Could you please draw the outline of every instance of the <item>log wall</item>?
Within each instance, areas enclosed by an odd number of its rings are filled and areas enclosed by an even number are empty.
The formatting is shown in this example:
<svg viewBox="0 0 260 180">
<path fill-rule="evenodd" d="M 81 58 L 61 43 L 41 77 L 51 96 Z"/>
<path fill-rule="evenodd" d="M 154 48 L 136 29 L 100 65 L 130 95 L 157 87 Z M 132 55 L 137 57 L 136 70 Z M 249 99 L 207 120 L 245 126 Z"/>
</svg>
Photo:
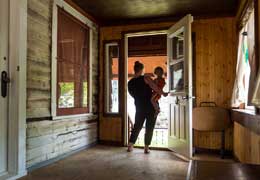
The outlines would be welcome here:
<svg viewBox="0 0 260 180">
<path fill-rule="evenodd" d="M 27 118 L 47 117 L 51 117 L 51 111 L 50 107 L 51 101 L 51 29 L 52 7 L 53 0 L 28 0 L 28 38 L 27 42 L 28 46 L 27 55 Z"/>
<path fill-rule="evenodd" d="M 87 146 L 97 141 L 97 115 L 91 115 L 83 117 L 65 118 L 58 120 L 50 120 L 51 112 L 51 73 L 57 73 L 55 72 L 51 72 L 51 62 L 52 20 L 52 14 L 53 0 L 28 0 L 28 39 L 27 62 L 27 118 L 30 119 L 27 123 L 27 167 L 31 167 L 45 161 Z M 93 113 L 96 114 L 98 110 L 98 45 L 98 26 L 93 32 L 92 60 L 93 58 L 93 74 L 92 78 L 93 82 Z M 30 120 L 34 118 L 34 122 Z"/>
<path fill-rule="evenodd" d="M 196 60 L 195 73 L 196 71 L 196 92 L 197 104 L 203 101 L 215 101 L 220 107 L 230 108 L 230 101 L 232 93 L 234 78 L 235 80 L 236 56 L 236 48 L 237 44 L 236 33 L 235 17 L 222 17 L 224 18 L 203 19 L 195 20 L 192 27 L 193 32 L 195 32 L 196 36 L 195 44 L 196 48 L 195 56 Z M 143 31 L 161 29 L 168 29 L 175 22 L 163 22 L 161 23 L 141 24 L 120 26 L 104 27 L 100 29 L 100 90 L 100 127 L 99 135 L 101 140 L 110 140 L 120 142 L 122 141 L 122 123 L 123 119 L 120 117 L 104 117 L 102 112 L 103 108 L 102 101 L 103 103 L 103 57 L 102 40 L 109 40 L 122 39 L 122 32 L 133 31 Z M 196 132 L 195 140 L 194 141 L 196 146 L 215 149 L 220 147 L 220 133 L 200 133 Z M 228 149 L 232 149 L 233 143 L 232 144 L 233 138 L 232 126 L 227 133 L 226 148 Z"/>
<path fill-rule="evenodd" d="M 97 116 L 89 116 L 91 117 L 77 118 L 72 118 L 54 121 L 46 120 L 38 122 L 32 122 L 27 124 L 27 140 L 26 144 L 27 150 L 26 154 L 27 164 L 27 168 L 37 164 L 65 154 L 81 148 L 92 144 L 97 141 L 97 122 L 93 122 L 92 120 L 97 118 Z"/>
</svg>

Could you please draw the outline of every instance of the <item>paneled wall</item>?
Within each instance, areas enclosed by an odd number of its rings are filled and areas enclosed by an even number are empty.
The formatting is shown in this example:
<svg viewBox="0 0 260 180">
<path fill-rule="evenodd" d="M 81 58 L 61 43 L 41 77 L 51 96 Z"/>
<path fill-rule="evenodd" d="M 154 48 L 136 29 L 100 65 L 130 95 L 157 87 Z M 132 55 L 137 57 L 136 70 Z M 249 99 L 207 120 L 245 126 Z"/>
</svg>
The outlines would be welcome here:
<svg viewBox="0 0 260 180">
<path fill-rule="evenodd" d="M 28 29 L 27 74 L 27 116 L 28 120 L 27 125 L 27 167 L 33 166 L 45 161 L 87 146 L 97 141 L 97 115 L 91 115 L 86 117 L 64 118 L 55 121 L 50 120 L 51 112 L 51 73 L 57 73 L 55 72 L 51 72 L 51 61 L 52 15 L 53 0 L 28 0 Z M 98 60 L 98 27 L 93 32 L 92 56 L 93 62 L 93 74 L 92 78 L 93 84 L 93 112 L 96 114 L 98 110 Z"/>
<path fill-rule="evenodd" d="M 260 135 L 257 135 L 256 133 L 240 124 L 236 122 L 234 124 L 234 138 L 235 136 L 234 143 L 234 155 L 243 163 L 256 164 L 260 164 Z M 254 120 L 256 119 L 251 119 Z"/>
<path fill-rule="evenodd" d="M 235 74 L 236 62 L 236 48 L 237 44 L 235 24 L 235 18 L 228 17 L 224 18 L 203 19 L 195 20 L 192 27 L 193 32 L 195 32 L 196 40 L 195 39 L 196 50 L 195 54 L 196 62 L 195 70 L 196 74 L 196 92 L 197 104 L 203 101 L 212 101 L 216 102 L 218 106 L 229 108 Z M 109 40 L 122 39 L 122 32 L 133 31 L 140 31 L 162 29 L 168 29 L 175 22 L 161 22 L 163 23 L 158 23 L 130 25 L 123 26 L 103 27 L 100 30 L 100 75 L 100 129 L 99 134 L 101 140 L 111 140 L 121 142 L 122 126 L 122 118 L 120 117 L 115 118 L 111 117 L 103 117 L 102 110 L 103 112 L 103 104 L 102 106 L 103 98 L 103 57 L 102 40 Z M 220 147 L 220 133 L 196 133 L 195 139 L 194 143 L 198 146 L 215 149 Z M 232 127 L 227 133 L 226 149 L 232 149 Z"/>
</svg>

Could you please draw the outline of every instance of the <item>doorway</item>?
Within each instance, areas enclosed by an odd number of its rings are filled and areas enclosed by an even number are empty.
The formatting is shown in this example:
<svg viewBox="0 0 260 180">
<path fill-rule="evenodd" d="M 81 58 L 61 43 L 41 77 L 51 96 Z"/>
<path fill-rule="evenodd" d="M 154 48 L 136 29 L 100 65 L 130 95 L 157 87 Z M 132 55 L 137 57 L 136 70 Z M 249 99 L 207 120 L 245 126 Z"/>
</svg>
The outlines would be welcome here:
<svg viewBox="0 0 260 180">
<path fill-rule="evenodd" d="M 166 85 L 169 95 L 166 102 L 168 107 L 165 108 L 168 117 L 166 121 L 168 125 L 167 137 L 167 141 L 164 145 L 166 148 L 177 153 L 187 160 L 192 157 L 192 102 L 193 100 L 192 91 L 192 36 L 191 25 L 193 21 L 193 17 L 191 15 L 187 15 L 168 29 L 169 30 L 142 32 L 125 34 L 124 39 L 124 65 L 125 73 L 124 86 L 126 90 L 124 97 L 125 107 L 125 121 L 124 125 L 125 133 L 124 141 L 127 145 L 131 129 L 130 128 L 133 121 L 129 115 L 129 113 L 134 114 L 133 101 L 131 104 L 131 99 L 127 93 L 127 83 L 132 73 L 130 64 L 135 62 L 131 58 L 137 54 L 142 55 L 142 61 L 145 62 L 149 51 L 154 45 L 153 40 L 148 46 L 149 42 L 142 42 L 140 46 L 147 53 L 141 53 L 137 47 L 136 53 L 131 52 L 131 47 L 129 47 L 132 38 L 134 38 L 150 36 L 146 39 L 153 39 L 152 36 L 161 35 L 167 35 L 167 41 L 163 43 L 167 50 L 167 61 L 166 65 L 167 69 L 168 89 Z M 143 65 L 149 67 L 152 63 L 147 62 Z M 148 73 L 152 73 L 154 66 L 151 71 L 148 67 Z M 134 43 L 133 41 L 134 47 L 136 47 L 138 43 Z M 156 138 L 154 136 L 152 140 L 156 142 Z M 158 38 L 160 42 L 162 42 L 162 38 Z M 175 56 L 177 51 L 177 59 Z M 153 53 L 157 51 L 152 50 Z M 140 140 L 142 140 L 142 134 Z M 146 55 L 144 59 L 144 54 Z"/>
<path fill-rule="evenodd" d="M 134 73 L 133 68 L 135 61 L 138 61 L 144 64 L 145 70 L 145 74 L 153 78 L 154 78 L 154 69 L 159 66 L 163 68 L 164 72 L 164 76 L 166 83 L 164 89 L 166 93 L 168 89 L 167 72 L 167 34 L 157 34 L 153 35 L 140 36 L 128 37 L 128 58 L 127 62 L 128 68 L 127 81 L 134 77 Z M 166 97 L 162 97 L 159 101 L 160 106 L 161 110 L 158 115 L 151 144 L 151 147 L 162 148 L 167 148 L 168 146 L 168 103 Z M 135 109 L 134 100 L 128 92 L 127 97 L 127 106 L 128 118 L 130 127 L 130 131 L 133 126 L 135 119 Z M 144 147 L 144 140 L 145 128 L 144 126 L 139 135 L 135 145 L 140 147 Z"/>
</svg>

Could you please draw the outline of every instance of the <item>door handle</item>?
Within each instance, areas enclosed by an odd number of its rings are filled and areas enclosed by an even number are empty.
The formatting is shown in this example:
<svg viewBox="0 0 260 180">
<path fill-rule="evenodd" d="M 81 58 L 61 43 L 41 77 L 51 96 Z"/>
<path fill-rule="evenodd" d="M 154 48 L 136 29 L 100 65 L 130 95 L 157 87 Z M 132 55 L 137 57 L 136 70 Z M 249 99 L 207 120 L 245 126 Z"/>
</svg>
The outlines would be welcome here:
<svg viewBox="0 0 260 180">
<path fill-rule="evenodd" d="M 182 100 L 195 99 L 197 98 L 195 96 L 191 96 L 185 95 L 187 96 L 182 96 Z"/>
<path fill-rule="evenodd" d="M 10 80 L 6 71 L 3 71 L 1 74 L 1 94 L 4 99 L 7 95 L 8 83 L 10 83 Z"/>
</svg>

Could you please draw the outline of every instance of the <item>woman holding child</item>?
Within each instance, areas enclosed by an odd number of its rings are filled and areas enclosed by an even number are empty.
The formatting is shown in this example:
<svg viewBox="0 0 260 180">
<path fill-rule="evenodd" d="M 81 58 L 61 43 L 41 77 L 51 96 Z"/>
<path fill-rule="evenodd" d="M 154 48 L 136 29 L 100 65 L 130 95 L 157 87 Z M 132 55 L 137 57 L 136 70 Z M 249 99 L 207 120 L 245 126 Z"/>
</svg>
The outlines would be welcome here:
<svg viewBox="0 0 260 180">
<path fill-rule="evenodd" d="M 128 83 L 128 90 L 130 94 L 134 99 L 136 108 L 135 121 L 134 127 L 130 137 L 128 148 L 128 152 L 131 152 L 139 134 L 143 126 L 145 120 L 146 120 L 145 131 L 145 142 L 144 153 L 149 153 L 149 146 L 151 142 L 153 134 L 154 127 L 156 122 L 157 115 L 159 111 L 159 106 L 158 101 L 162 95 L 166 96 L 168 95 L 161 90 L 165 84 L 163 77 L 162 79 L 163 74 L 163 70 L 160 66 L 155 69 L 155 74 L 157 77 L 154 81 L 148 76 L 144 76 L 144 65 L 138 61 L 136 61 L 134 67 L 135 76 Z"/>
</svg>

